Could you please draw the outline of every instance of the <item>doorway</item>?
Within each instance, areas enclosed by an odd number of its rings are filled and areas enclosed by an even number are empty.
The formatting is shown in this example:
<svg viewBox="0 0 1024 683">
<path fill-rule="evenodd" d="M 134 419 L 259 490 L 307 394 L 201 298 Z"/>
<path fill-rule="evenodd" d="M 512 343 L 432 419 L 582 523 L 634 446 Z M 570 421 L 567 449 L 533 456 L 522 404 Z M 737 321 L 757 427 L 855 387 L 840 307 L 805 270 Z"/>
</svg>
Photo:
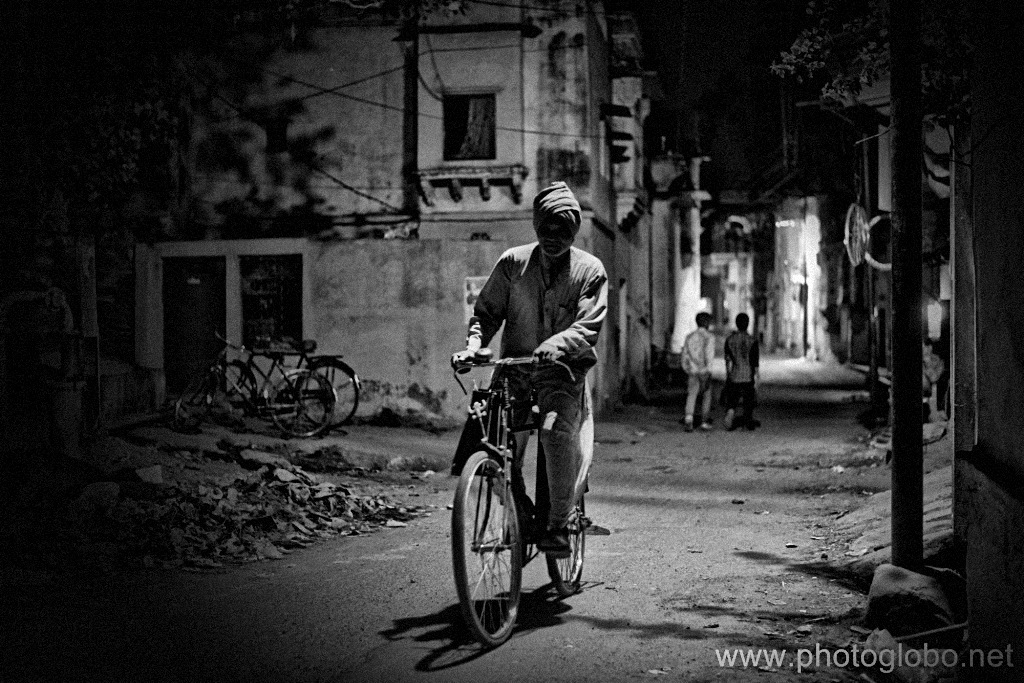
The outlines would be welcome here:
<svg viewBox="0 0 1024 683">
<path fill-rule="evenodd" d="M 168 392 L 174 394 L 180 392 L 192 377 L 221 350 L 222 344 L 214 337 L 214 332 L 225 334 L 226 303 L 225 284 L 226 261 L 223 256 L 211 257 L 164 257 L 163 262 L 163 334 L 165 379 Z"/>
</svg>

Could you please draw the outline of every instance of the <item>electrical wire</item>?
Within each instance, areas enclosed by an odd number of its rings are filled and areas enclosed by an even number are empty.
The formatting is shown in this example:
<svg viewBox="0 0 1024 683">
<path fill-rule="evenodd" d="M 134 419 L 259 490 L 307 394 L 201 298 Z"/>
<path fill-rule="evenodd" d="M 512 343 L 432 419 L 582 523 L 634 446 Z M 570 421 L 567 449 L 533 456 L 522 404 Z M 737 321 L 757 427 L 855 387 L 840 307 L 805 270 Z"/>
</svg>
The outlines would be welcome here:
<svg viewBox="0 0 1024 683">
<path fill-rule="evenodd" d="M 302 101 L 328 94 L 372 80 L 403 70 L 405 67 L 404 63 L 399 66 L 387 69 L 356 80 L 345 83 L 341 85 L 330 87 L 321 92 L 313 93 L 299 98 L 295 101 Z"/>
<path fill-rule="evenodd" d="M 360 190 L 346 183 L 334 175 L 317 164 L 314 160 L 300 160 L 312 169 L 312 170 L 321 174 L 335 182 L 341 187 L 359 196 L 377 203 L 389 209 L 395 213 L 403 213 L 404 209 L 391 204 L 374 196 Z M 318 154 L 316 158 L 322 158 Z"/>
<path fill-rule="evenodd" d="M 429 34 L 425 34 L 424 37 L 426 42 L 427 48 L 436 78 L 441 87 L 441 91 L 445 92 L 447 89 L 442 78 L 437 62 L 431 42 Z M 442 97 L 433 92 L 431 88 L 424 81 L 421 70 L 417 69 L 417 73 L 420 81 L 429 94 L 437 101 L 444 101 Z"/>
<path fill-rule="evenodd" d="M 285 80 L 328 94 L 388 110 L 405 113 L 404 107 L 366 99 L 338 91 L 328 91 L 320 86 L 286 74 L 276 72 L 270 69 L 264 68 L 264 72 Z M 575 133 L 566 133 L 550 131 L 543 131 L 495 125 L 495 130 L 545 136 L 574 138 L 579 139 L 600 139 L 600 135 L 595 135 Z M 421 112 L 417 112 L 419 117 L 443 121 L 443 116 Z"/>
<path fill-rule="evenodd" d="M 500 7 L 510 9 L 520 9 L 529 11 L 544 12 L 560 16 L 571 16 L 574 12 L 567 9 L 560 9 L 522 3 L 509 3 L 499 2 L 495 0 L 461 0 L 468 3 Z M 596 14 L 607 14 L 608 12 L 604 10 L 599 10 L 589 6 L 589 3 L 583 3 L 588 5 L 588 9 Z"/>
</svg>

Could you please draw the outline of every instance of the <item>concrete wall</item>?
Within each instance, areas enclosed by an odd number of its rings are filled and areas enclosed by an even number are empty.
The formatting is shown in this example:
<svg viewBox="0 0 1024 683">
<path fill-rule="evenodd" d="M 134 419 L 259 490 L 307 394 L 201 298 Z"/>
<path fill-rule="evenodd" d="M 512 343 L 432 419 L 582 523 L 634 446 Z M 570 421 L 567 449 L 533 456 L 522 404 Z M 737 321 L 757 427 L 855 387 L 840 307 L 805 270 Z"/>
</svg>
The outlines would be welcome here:
<svg viewBox="0 0 1024 683">
<path fill-rule="evenodd" d="M 465 277 L 486 276 L 509 243 L 496 241 L 378 240 L 321 243 L 303 239 L 269 239 L 163 243 L 138 249 L 137 264 L 146 277 L 140 278 L 137 296 L 147 314 L 139 320 L 137 363 L 160 376 L 163 366 L 163 293 L 161 283 L 162 258 L 186 256 L 223 256 L 226 260 L 226 336 L 236 342 L 241 338 L 242 322 L 241 284 L 238 277 L 238 258 L 243 255 L 300 254 L 303 259 L 303 336 L 318 341 L 318 353 L 342 354 L 364 382 L 358 414 L 374 415 L 382 408 L 455 419 L 464 415 L 464 399 L 450 372 L 449 357 L 465 343 Z M 497 351 L 500 337 L 490 345 Z"/>
<path fill-rule="evenodd" d="M 1024 259 L 1024 197 L 1018 187 L 1024 173 L 1024 140 L 1019 133 L 1024 122 L 1024 80 L 1005 64 L 1019 62 L 1019 39 L 1024 26 L 1024 7 L 985 2 L 976 4 L 974 71 L 972 75 L 971 165 L 976 291 L 976 444 L 969 450 L 958 451 L 957 507 L 968 518 L 957 525 L 966 529 L 966 554 L 970 647 L 1005 649 L 1009 642 L 1018 658 L 1024 655 L 1024 631 L 1021 627 L 1020 606 L 1024 604 L 1024 493 L 1024 460 L 1020 432 L 1024 417 L 1020 393 L 1024 380 L 1024 292 L 1019 268 Z M 1021 662 L 1016 668 L 984 669 L 972 680 L 1019 681 Z M 958 449 L 970 445 L 958 436 Z M 958 330 L 971 330 L 960 320 Z"/>
<path fill-rule="evenodd" d="M 190 171 L 190 205 L 187 220 L 208 226 L 224 224 L 225 211 L 266 220 L 282 212 L 305 211 L 329 217 L 357 212 L 371 215 L 402 204 L 402 168 L 403 43 L 394 41 L 396 30 L 394 26 L 323 27 L 304 30 L 302 49 L 282 49 L 268 39 L 252 36 L 225 46 L 217 59 L 196 60 L 190 67 L 201 85 L 190 127 L 192 139 L 186 162 Z M 288 115 L 287 135 L 290 154 L 267 154 L 267 130 L 256 121 L 263 116 Z"/>
<path fill-rule="evenodd" d="M 499 241 L 447 241 L 435 240 L 401 241 L 362 240 L 357 242 L 310 245 L 308 264 L 313 315 L 309 330 L 325 353 L 342 353 L 363 379 L 364 392 L 359 413 L 371 416 L 385 406 L 400 412 L 408 411 L 457 418 L 463 416 L 466 404 L 449 368 L 450 354 L 464 346 L 466 330 L 464 311 L 466 276 L 487 276 L 502 252 L 513 244 Z M 490 345 L 497 352 L 499 339 Z"/>
</svg>

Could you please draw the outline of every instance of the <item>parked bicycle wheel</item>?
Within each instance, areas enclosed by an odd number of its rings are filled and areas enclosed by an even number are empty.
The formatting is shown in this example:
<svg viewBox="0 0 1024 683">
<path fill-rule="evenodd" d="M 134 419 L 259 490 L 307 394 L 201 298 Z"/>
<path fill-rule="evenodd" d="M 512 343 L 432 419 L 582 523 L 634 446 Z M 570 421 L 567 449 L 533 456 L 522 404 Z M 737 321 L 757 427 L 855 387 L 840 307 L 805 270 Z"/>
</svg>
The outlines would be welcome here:
<svg viewBox="0 0 1024 683">
<path fill-rule="evenodd" d="M 289 371 L 273 385 L 270 391 L 267 408 L 275 424 L 288 435 L 298 437 L 310 437 L 321 433 L 330 423 L 334 402 L 333 391 L 327 381 L 319 374 L 304 369 Z"/>
<path fill-rule="evenodd" d="M 570 554 L 567 558 L 557 558 L 546 556 L 547 566 L 549 575 L 558 594 L 563 597 L 568 597 L 578 592 L 580 588 L 584 559 L 587 519 L 585 515 L 585 506 L 582 496 L 568 522 Z"/>
<path fill-rule="evenodd" d="M 484 645 L 497 646 L 509 638 L 515 622 L 519 603 L 522 571 L 522 540 L 515 502 L 500 465 L 488 452 L 473 453 L 463 466 L 454 501 L 452 515 L 452 553 L 455 581 L 463 616 L 473 636 Z"/>
<path fill-rule="evenodd" d="M 360 385 L 359 380 L 354 370 L 344 362 L 337 358 L 327 357 L 311 359 L 310 368 L 325 377 L 334 390 L 335 396 L 335 401 L 333 413 L 331 420 L 331 426 L 345 424 L 352 418 L 358 407 L 360 395 Z"/>
<path fill-rule="evenodd" d="M 257 382 L 250 368 L 243 362 L 236 360 L 228 363 L 225 369 L 225 391 L 228 401 L 233 407 L 244 410 L 255 402 L 257 391 Z"/>
<path fill-rule="evenodd" d="M 209 414 L 221 401 L 224 397 L 220 389 L 220 374 L 213 368 L 209 368 L 203 372 L 195 376 L 189 383 L 174 404 L 173 426 L 178 429 L 195 429 L 202 422 L 208 418 Z"/>
</svg>

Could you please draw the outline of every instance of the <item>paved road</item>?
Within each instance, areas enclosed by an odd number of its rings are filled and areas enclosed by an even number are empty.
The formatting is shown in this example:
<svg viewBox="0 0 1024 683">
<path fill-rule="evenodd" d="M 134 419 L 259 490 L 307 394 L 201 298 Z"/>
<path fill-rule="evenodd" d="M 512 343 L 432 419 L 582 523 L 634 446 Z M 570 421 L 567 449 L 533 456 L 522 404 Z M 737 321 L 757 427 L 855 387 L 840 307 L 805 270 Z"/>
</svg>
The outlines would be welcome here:
<svg viewBox="0 0 1024 683">
<path fill-rule="evenodd" d="M 422 481 L 402 472 L 386 481 L 390 495 L 438 507 L 431 516 L 366 536 L 337 538 L 277 561 L 248 565 L 221 573 L 151 572 L 68 583 L 37 576 L 7 577 L 19 591 L 2 599 L 7 628 L 0 657 L 3 680 L 202 681 L 614 681 L 653 679 L 705 681 L 857 680 L 841 669 L 796 674 L 793 648 L 832 647 L 847 643 L 865 597 L 829 567 L 836 553 L 829 530 L 830 519 L 887 485 L 888 471 L 865 461 L 855 414 L 864 406 L 850 401 L 850 390 L 768 387 L 763 390 L 762 430 L 683 434 L 677 406 L 631 407 L 614 421 L 600 424 L 588 512 L 611 535 L 589 536 L 584 591 L 568 600 L 554 599 L 541 560 L 526 567 L 520 623 L 508 644 L 487 652 L 468 642 L 458 613 L 448 554 L 448 511 L 455 480 L 440 474 Z M 791 657 L 779 671 L 719 667 L 715 651 L 728 648 L 789 648 Z"/>
</svg>

